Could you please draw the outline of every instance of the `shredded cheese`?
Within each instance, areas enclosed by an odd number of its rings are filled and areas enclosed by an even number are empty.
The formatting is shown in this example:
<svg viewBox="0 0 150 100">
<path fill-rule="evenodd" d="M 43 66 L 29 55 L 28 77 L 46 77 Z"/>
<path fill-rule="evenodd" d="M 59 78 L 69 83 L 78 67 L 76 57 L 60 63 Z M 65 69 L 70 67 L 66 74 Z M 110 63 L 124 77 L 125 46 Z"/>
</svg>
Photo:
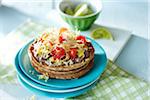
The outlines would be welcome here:
<svg viewBox="0 0 150 100">
<path fill-rule="evenodd" d="M 69 65 L 73 64 L 73 62 L 70 58 L 69 54 L 68 54 L 70 50 L 70 48 L 77 48 L 77 55 L 79 58 L 77 60 L 81 57 L 82 58 L 84 57 L 84 53 L 87 49 L 88 51 L 88 47 L 85 47 L 85 44 L 80 44 L 81 40 L 75 40 L 75 39 L 79 34 L 80 32 L 76 30 L 77 31 L 73 31 L 69 30 L 62 32 L 64 33 L 59 34 L 59 30 L 55 28 L 50 28 L 52 29 L 48 29 L 48 32 L 44 32 L 44 34 L 43 34 L 36 39 L 37 42 L 34 43 L 34 48 L 33 52 L 35 57 L 38 57 L 38 60 L 41 61 L 42 59 L 46 59 L 45 63 L 49 65 L 50 66 L 57 66 L 65 64 L 63 65 Z M 56 47 L 60 47 L 64 48 L 65 52 L 66 52 L 65 57 L 65 58 L 61 59 L 57 60 L 59 59 L 55 59 L 52 57 L 50 57 L 50 54 L 52 50 L 56 48 Z M 59 36 L 62 35 L 65 40 L 63 43 L 59 43 Z"/>
</svg>

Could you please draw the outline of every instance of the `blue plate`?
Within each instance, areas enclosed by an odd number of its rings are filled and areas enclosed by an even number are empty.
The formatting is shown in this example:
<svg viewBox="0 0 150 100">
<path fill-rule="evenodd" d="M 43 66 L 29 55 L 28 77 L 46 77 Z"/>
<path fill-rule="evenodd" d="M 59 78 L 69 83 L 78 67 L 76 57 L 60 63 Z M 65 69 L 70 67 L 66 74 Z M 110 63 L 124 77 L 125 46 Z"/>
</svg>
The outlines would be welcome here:
<svg viewBox="0 0 150 100">
<path fill-rule="evenodd" d="M 34 93 L 36 93 L 38 95 L 45 96 L 53 98 L 65 98 L 74 97 L 82 94 L 86 92 L 92 88 L 94 85 L 95 87 L 96 82 L 88 87 L 77 91 L 65 93 L 57 93 L 47 92 L 40 90 L 37 89 L 32 87 L 25 82 L 18 76 L 18 79 L 22 86 Z"/>
<path fill-rule="evenodd" d="M 95 82 L 97 81 L 97 79 L 90 83 L 83 86 L 78 87 L 69 89 L 56 88 L 42 85 L 37 83 L 33 81 L 29 78 L 22 72 L 18 63 L 18 53 L 20 52 L 18 52 L 15 58 L 15 66 L 18 74 L 21 79 L 29 85 L 33 87 L 34 88 L 44 91 L 56 93 L 62 93 L 71 92 L 83 89 L 91 85 Z"/>
<path fill-rule="evenodd" d="M 101 46 L 93 40 L 89 38 L 86 38 L 91 41 L 92 45 L 93 45 L 95 50 L 94 59 L 94 65 L 92 69 L 85 75 L 77 79 L 66 80 L 58 79 L 50 79 L 46 82 L 43 80 L 39 80 L 37 76 L 41 74 L 37 72 L 32 66 L 29 59 L 28 54 L 28 49 L 29 45 L 33 42 L 33 40 L 28 43 L 23 47 L 19 53 L 19 63 L 20 67 L 24 74 L 34 81 L 43 85 L 54 87 L 61 88 L 72 88 L 81 86 L 89 83 L 95 80 L 101 75 L 105 68 L 107 63 L 107 58 L 105 52 Z M 30 73 L 29 69 L 30 70 L 34 71 L 34 75 L 31 73 Z"/>
</svg>

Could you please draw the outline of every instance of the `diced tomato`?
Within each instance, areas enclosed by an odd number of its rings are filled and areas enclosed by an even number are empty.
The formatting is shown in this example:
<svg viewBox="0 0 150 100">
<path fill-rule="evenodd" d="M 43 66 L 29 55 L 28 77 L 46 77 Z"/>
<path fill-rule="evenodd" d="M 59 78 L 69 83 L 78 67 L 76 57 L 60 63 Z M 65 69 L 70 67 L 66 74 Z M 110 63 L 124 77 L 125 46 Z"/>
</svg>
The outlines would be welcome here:
<svg viewBox="0 0 150 100">
<path fill-rule="evenodd" d="M 59 42 L 62 43 L 64 42 L 62 41 L 66 41 L 65 40 L 61 35 L 59 38 Z"/>
<path fill-rule="evenodd" d="M 75 48 L 71 48 L 69 54 L 71 58 L 72 59 L 76 58 L 77 54 L 77 49 Z"/>
<path fill-rule="evenodd" d="M 43 44 L 44 41 L 41 37 L 39 41 L 41 41 Z"/>
<path fill-rule="evenodd" d="M 62 34 L 63 32 L 68 31 L 68 29 L 63 27 L 62 27 L 59 32 L 59 34 Z"/>
<path fill-rule="evenodd" d="M 86 43 L 87 42 L 85 37 L 81 35 L 80 35 L 76 37 L 76 40 L 81 40 L 80 44 L 81 43 Z"/>
<path fill-rule="evenodd" d="M 53 50 L 52 51 L 51 53 L 55 60 L 56 59 L 60 59 L 64 57 L 65 55 L 65 50 L 61 47 L 57 47 Z"/>
</svg>

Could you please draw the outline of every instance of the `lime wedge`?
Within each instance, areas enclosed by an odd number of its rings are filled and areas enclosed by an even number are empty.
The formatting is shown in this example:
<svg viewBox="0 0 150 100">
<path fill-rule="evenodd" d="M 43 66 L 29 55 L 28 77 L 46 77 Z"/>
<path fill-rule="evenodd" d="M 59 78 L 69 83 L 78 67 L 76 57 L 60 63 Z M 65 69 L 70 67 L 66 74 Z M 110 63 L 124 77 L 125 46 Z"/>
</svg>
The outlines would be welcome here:
<svg viewBox="0 0 150 100">
<path fill-rule="evenodd" d="M 91 34 L 91 37 L 95 39 L 103 39 L 114 40 L 114 39 L 110 31 L 107 29 L 103 27 L 95 29 L 94 29 Z"/>
<path fill-rule="evenodd" d="M 78 5 L 75 9 L 78 11 L 75 12 L 74 16 L 84 16 L 85 14 L 86 12 L 87 14 L 88 9 L 88 5 L 86 4 L 80 4 L 82 5 Z M 79 10 L 77 10 L 77 9 L 78 9 Z"/>
<path fill-rule="evenodd" d="M 81 3 L 79 4 L 75 7 L 74 12 L 76 12 L 86 3 Z"/>
<path fill-rule="evenodd" d="M 69 15 L 73 15 L 74 13 L 71 7 L 67 7 L 65 10 L 65 13 Z"/>
<path fill-rule="evenodd" d="M 88 4 L 84 3 L 80 3 L 82 4 L 77 5 L 74 11 L 75 12 L 74 16 L 83 16 L 93 13 L 93 12 L 88 6 Z"/>
</svg>

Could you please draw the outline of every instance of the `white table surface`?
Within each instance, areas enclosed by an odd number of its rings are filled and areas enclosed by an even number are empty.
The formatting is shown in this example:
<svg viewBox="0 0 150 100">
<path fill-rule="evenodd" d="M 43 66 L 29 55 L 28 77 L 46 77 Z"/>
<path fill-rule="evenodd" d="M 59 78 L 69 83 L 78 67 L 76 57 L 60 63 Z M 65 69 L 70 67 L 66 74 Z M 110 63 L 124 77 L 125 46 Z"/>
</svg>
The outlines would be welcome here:
<svg viewBox="0 0 150 100">
<path fill-rule="evenodd" d="M 143 79 L 148 79 L 148 68 L 150 69 L 148 65 L 148 31 L 147 33 L 148 27 L 148 6 L 146 2 L 144 1 L 143 3 L 141 0 L 138 2 L 125 2 L 117 1 L 111 2 L 108 0 L 108 3 L 106 0 L 103 4 L 103 11 L 100 16 L 96 23 L 103 25 L 116 27 L 123 28 L 129 30 L 131 30 L 134 35 L 131 38 L 117 59 L 115 63 L 119 65 L 124 69 L 142 78 Z M 14 29 L 20 24 L 28 18 L 29 16 L 15 9 L 7 7 L 2 6 L 1 8 L 0 6 L 0 36 L 2 37 Z M 49 10 L 45 16 L 37 16 L 31 17 L 35 19 L 38 17 L 39 17 L 46 20 L 47 17 L 48 19 L 48 16 Z M 25 91 L 26 95 L 30 95 L 26 92 Z M 35 15 L 38 15 L 36 11 L 36 13 Z M 34 15 L 35 14 L 33 12 L 32 15 Z M 39 13 L 40 11 L 40 10 L 38 11 Z"/>
</svg>

